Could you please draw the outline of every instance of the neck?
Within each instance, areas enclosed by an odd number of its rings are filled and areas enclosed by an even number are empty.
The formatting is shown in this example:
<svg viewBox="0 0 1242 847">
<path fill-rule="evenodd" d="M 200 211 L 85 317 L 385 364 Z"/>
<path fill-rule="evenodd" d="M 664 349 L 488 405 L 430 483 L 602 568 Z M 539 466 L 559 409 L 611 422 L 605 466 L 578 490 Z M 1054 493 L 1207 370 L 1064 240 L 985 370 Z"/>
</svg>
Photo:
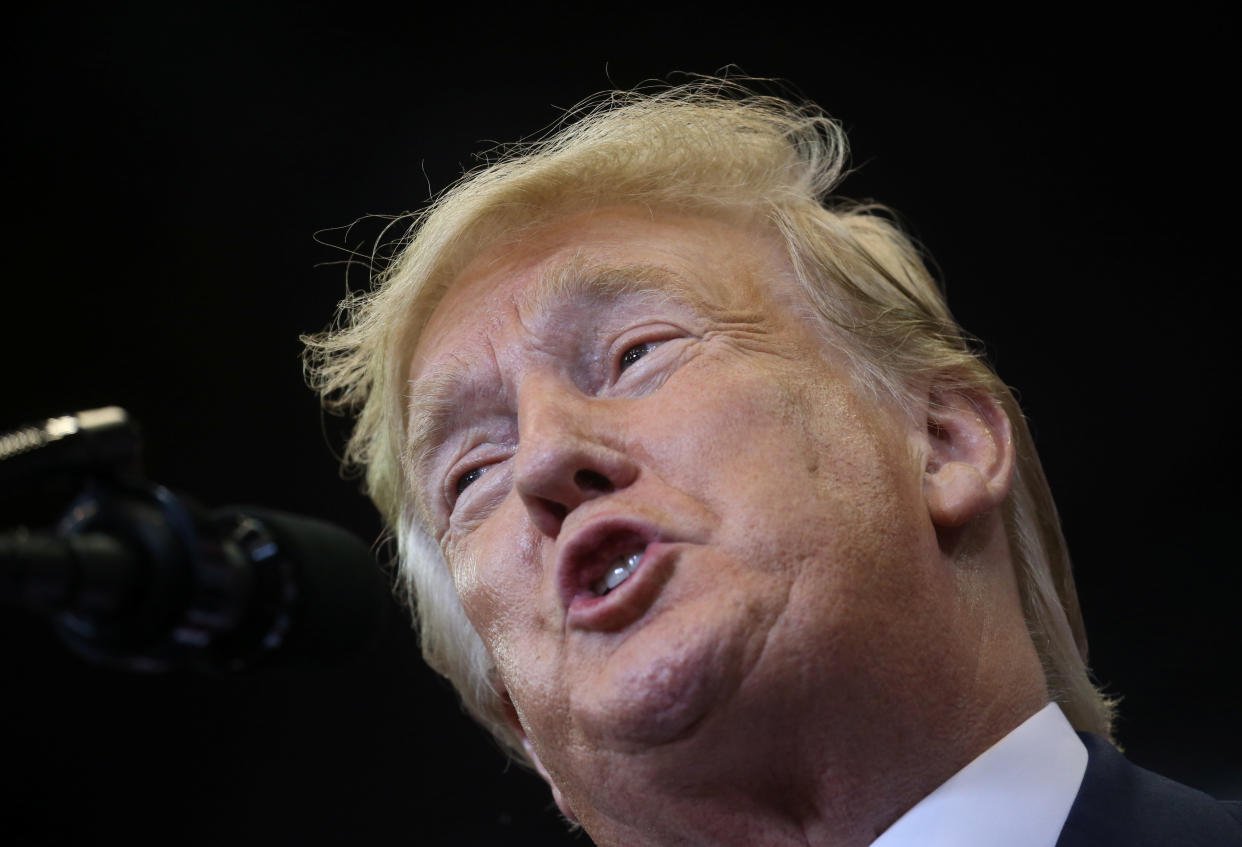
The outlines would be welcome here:
<svg viewBox="0 0 1242 847">
<path fill-rule="evenodd" d="M 669 757 L 621 770 L 635 783 L 661 787 L 656 791 L 633 792 L 633 785 L 614 785 L 616 804 L 612 814 L 583 816 L 583 823 L 601 847 L 628 845 L 712 845 L 866 847 L 910 808 L 1044 705 L 1043 699 L 1034 696 L 1024 708 L 997 700 L 979 704 L 979 718 L 934 733 L 913 727 L 885 726 L 889 742 L 881 748 L 860 738 L 856 744 L 835 743 L 832 757 L 812 753 L 824 747 L 820 733 L 783 734 L 755 729 L 772 739 L 761 761 L 729 747 L 704 769 L 704 754 L 695 755 L 698 765 L 669 768 Z"/>
</svg>

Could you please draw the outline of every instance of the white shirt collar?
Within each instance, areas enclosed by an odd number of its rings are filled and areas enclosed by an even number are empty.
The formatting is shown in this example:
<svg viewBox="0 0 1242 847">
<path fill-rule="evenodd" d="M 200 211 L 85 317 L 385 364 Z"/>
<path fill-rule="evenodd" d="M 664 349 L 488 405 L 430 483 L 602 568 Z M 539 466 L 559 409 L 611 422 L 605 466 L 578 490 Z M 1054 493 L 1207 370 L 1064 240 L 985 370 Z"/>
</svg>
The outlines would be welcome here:
<svg viewBox="0 0 1242 847">
<path fill-rule="evenodd" d="M 1088 758 L 1086 749 L 1057 705 L 1048 704 L 963 768 L 896 821 L 871 846 L 880 847 L 1054 847 L 1082 781 Z"/>
</svg>

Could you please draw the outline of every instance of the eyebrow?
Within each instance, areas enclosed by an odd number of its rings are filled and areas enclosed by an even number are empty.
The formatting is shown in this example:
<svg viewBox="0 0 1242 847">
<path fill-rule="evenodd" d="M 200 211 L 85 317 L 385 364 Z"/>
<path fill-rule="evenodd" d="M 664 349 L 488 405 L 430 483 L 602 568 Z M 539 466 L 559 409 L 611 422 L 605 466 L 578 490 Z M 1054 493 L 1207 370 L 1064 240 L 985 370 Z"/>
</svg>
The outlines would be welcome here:
<svg viewBox="0 0 1242 847">
<path fill-rule="evenodd" d="M 527 323 L 540 315 L 547 314 L 581 297 L 618 298 L 629 295 L 655 294 L 670 300 L 692 303 L 702 299 L 693 295 L 686 280 L 668 268 L 653 264 L 616 264 L 588 263 L 574 259 L 543 273 L 531 289 L 520 296 L 517 305 L 522 322 Z M 437 366 L 434 372 L 408 381 L 405 401 L 408 418 L 402 462 L 411 470 L 416 508 L 430 524 L 431 510 L 417 481 L 424 475 L 427 464 L 446 436 L 452 420 L 472 382 L 472 369 L 465 361 L 456 358 Z"/>
</svg>

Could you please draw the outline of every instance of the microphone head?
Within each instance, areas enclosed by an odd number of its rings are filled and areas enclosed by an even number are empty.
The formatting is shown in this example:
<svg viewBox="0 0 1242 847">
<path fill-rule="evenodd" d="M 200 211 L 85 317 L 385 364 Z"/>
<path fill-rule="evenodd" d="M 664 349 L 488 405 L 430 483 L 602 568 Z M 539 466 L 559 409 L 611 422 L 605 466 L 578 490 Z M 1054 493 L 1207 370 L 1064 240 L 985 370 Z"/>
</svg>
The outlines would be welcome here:
<svg viewBox="0 0 1242 847">
<path fill-rule="evenodd" d="M 244 518 L 257 522 L 275 544 L 286 571 L 286 585 L 281 587 L 287 620 L 283 626 L 269 635 L 264 662 L 334 664 L 374 647 L 394 608 L 391 579 L 378 562 L 370 547 L 349 531 L 326 522 L 275 510 L 246 506 L 217 511 L 216 517 Z"/>
<path fill-rule="evenodd" d="M 237 670 L 261 663 L 336 663 L 376 645 L 395 607 L 390 578 L 367 545 L 346 530 L 323 521 L 265 508 L 236 506 L 209 512 L 138 475 L 140 441 L 138 427 L 122 408 L 107 407 L 49 419 L 0 434 L 0 498 L 7 524 L 25 532 L 0 537 L 0 602 L 25 600 L 47 615 L 69 646 L 92 662 L 131 670 L 156 671 L 188 666 L 208 670 Z"/>
</svg>

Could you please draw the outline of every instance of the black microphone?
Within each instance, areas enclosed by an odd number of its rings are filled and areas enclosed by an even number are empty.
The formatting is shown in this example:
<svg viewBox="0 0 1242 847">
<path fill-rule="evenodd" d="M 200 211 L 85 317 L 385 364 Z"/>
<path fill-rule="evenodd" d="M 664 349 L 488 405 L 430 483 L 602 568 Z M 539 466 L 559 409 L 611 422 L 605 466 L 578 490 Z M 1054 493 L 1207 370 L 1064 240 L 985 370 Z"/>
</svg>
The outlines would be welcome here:
<svg viewBox="0 0 1242 847">
<path fill-rule="evenodd" d="M 394 606 L 389 581 L 369 547 L 343 528 L 302 516 L 254 507 L 231 507 L 209 513 L 158 485 L 125 475 L 91 479 L 52 531 L 16 530 L 0 534 L 0 600 L 46 613 L 69 646 L 90 661 L 127 670 L 156 671 L 185 667 L 207 670 L 238 670 L 269 662 L 335 663 L 372 647 Z"/>
</svg>

